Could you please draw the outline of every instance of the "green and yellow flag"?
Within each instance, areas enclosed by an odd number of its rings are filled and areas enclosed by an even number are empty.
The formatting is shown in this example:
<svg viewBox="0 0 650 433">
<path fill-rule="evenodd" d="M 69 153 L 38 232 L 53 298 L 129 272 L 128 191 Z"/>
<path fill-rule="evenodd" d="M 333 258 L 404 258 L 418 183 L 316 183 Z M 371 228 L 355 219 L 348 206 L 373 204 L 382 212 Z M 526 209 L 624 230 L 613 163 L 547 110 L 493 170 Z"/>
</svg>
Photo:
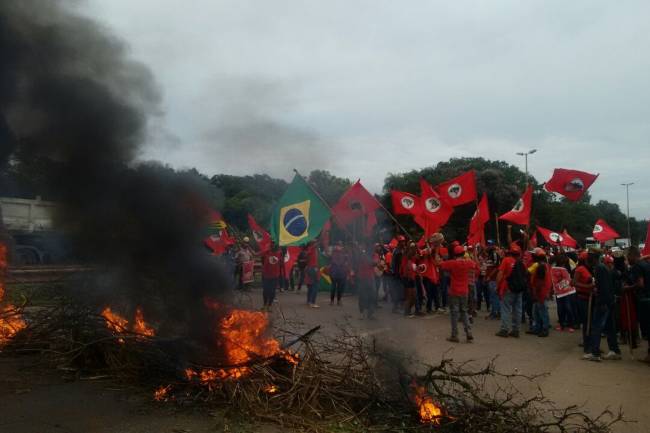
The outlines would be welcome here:
<svg viewBox="0 0 650 433">
<path fill-rule="evenodd" d="M 301 176 L 295 175 L 293 181 L 280 199 L 273 212 L 271 224 L 271 236 L 278 245 L 283 246 L 304 245 L 319 235 L 325 223 L 330 218 L 330 212 L 326 206 L 307 184 Z"/>
</svg>

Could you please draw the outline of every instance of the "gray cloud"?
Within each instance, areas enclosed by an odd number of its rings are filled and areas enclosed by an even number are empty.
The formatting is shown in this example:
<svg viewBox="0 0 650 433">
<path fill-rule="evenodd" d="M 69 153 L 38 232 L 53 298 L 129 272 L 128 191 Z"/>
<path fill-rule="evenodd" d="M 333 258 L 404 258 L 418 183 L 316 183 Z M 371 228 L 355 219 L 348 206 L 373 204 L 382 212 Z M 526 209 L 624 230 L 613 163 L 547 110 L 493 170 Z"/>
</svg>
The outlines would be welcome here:
<svg viewBox="0 0 650 433">
<path fill-rule="evenodd" d="M 531 173 L 541 181 L 549 177 L 554 167 L 577 168 L 602 174 L 592 189 L 594 200 L 605 199 L 624 205 L 622 181 L 636 181 L 631 193 L 633 215 L 650 217 L 650 197 L 642 192 L 650 180 L 646 166 L 650 158 L 650 88 L 647 84 L 650 60 L 646 54 L 650 43 L 650 3 L 640 0 L 622 3 L 580 0 L 474 2 L 470 1 L 334 1 L 326 2 L 278 1 L 271 2 L 195 0 L 190 6 L 179 0 L 87 1 L 83 11 L 105 22 L 129 42 L 134 56 L 151 66 L 165 93 L 165 128 L 177 140 L 159 146 L 154 133 L 145 157 L 161 159 L 177 166 L 194 166 L 207 173 L 246 173 L 262 171 L 289 179 L 292 168 L 324 168 L 349 178 L 361 177 L 369 188 L 379 192 L 385 173 L 423 167 L 454 156 L 479 156 L 524 165 L 515 152 L 532 148 L 541 149 L 530 161 Z"/>
</svg>

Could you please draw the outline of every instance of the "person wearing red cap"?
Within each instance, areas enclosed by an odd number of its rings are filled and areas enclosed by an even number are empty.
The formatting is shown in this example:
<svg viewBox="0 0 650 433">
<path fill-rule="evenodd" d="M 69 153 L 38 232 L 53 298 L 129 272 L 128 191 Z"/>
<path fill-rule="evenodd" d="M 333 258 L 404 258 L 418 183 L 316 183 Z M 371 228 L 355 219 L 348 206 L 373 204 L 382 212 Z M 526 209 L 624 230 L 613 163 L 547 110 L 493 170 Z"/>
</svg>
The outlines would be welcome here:
<svg viewBox="0 0 650 433">
<path fill-rule="evenodd" d="M 459 342 L 458 335 L 458 323 L 459 315 L 463 323 L 466 336 L 468 342 L 473 342 L 473 337 L 471 331 L 471 326 L 468 315 L 469 274 L 470 270 L 479 271 L 477 263 L 472 260 L 464 258 L 465 250 L 461 245 L 456 245 L 453 249 L 454 259 L 439 263 L 441 269 L 449 272 L 450 276 L 450 286 L 448 296 L 448 301 L 451 312 L 451 335 L 447 340 L 451 342 Z"/>
<path fill-rule="evenodd" d="M 519 338 L 519 332 L 522 314 L 522 293 L 527 290 L 528 279 L 526 269 L 521 258 L 521 249 L 517 244 L 513 243 L 508 251 L 499 268 L 497 276 L 497 287 L 501 301 L 500 305 L 501 309 L 501 329 L 495 334 L 500 337 L 509 337 Z"/>
<path fill-rule="evenodd" d="M 548 331 L 550 326 L 549 321 L 548 308 L 546 302 L 551 292 L 552 285 L 551 272 L 550 268 L 547 262 L 546 252 L 540 248 L 535 248 L 533 252 L 533 263 L 528 269 L 530 276 L 531 297 L 533 304 L 533 325 L 527 333 L 536 335 L 539 337 L 548 337 L 549 333 Z"/>
<path fill-rule="evenodd" d="M 584 354 L 590 354 L 589 344 L 588 325 L 589 317 L 590 299 L 593 295 L 593 291 L 595 284 L 593 276 L 588 261 L 588 254 L 585 250 L 578 255 L 578 265 L 574 272 L 573 285 L 576 289 L 577 295 L 577 306 L 578 314 L 581 326 L 582 336 L 582 345 Z"/>
</svg>

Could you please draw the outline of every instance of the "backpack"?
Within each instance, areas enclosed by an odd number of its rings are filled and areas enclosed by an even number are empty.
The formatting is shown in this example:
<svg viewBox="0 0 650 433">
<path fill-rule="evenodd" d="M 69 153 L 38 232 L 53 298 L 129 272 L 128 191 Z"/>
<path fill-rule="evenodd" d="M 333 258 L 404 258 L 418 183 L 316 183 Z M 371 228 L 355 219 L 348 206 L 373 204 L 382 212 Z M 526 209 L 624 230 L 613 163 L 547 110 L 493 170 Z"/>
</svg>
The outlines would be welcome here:
<svg viewBox="0 0 650 433">
<path fill-rule="evenodd" d="M 508 276 L 507 281 L 509 290 L 513 293 L 521 293 L 527 290 L 527 271 L 522 261 L 521 260 L 517 260 L 514 265 L 511 274 Z"/>
</svg>

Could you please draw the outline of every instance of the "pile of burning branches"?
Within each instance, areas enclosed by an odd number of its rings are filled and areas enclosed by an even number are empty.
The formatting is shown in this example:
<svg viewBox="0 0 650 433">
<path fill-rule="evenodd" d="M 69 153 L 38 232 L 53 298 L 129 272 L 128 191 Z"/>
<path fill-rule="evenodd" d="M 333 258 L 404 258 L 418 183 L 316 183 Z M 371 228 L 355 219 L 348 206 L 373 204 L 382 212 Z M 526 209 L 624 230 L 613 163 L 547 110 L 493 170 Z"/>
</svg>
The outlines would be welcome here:
<svg viewBox="0 0 650 433">
<path fill-rule="evenodd" d="M 393 432 L 422 431 L 495 433 L 592 432 L 609 432 L 613 424 L 622 421 L 622 414 L 606 412 L 592 418 L 577 407 L 557 408 L 540 392 L 530 398 L 517 391 L 517 381 L 535 381 L 535 377 L 500 374 L 491 363 L 479 369 L 445 360 L 434 366 L 417 365 L 406 368 L 406 360 L 356 336 L 343 334 L 334 338 L 324 338 L 314 329 L 304 333 L 277 330 L 273 338 L 266 313 L 214 306 L 219 322 L 214 340 L 222 354 L 219 358 L 194 342 L 158 336 L 155 324 L 146 323 L 143 310 L 137 307 L 132 315 L 122 315 L 108 307 L 97 310 L 63 301 L 59 304 L 24 312 L 24 326 L 5 343 L 4 351 L 12 354 L 38 352 L 44 359 L 74 375 L 106 376 L 148 389 L 156 401 L 182 405 L 226 405 L 252 417 L 305 431 L 330 432 L 334 427 L 342 431 L 370 431 Z"/>
</svg>

